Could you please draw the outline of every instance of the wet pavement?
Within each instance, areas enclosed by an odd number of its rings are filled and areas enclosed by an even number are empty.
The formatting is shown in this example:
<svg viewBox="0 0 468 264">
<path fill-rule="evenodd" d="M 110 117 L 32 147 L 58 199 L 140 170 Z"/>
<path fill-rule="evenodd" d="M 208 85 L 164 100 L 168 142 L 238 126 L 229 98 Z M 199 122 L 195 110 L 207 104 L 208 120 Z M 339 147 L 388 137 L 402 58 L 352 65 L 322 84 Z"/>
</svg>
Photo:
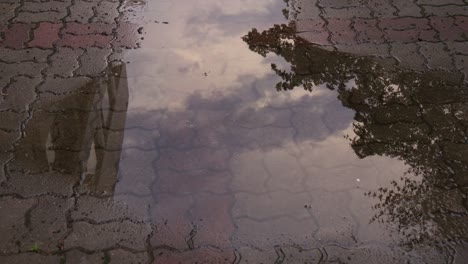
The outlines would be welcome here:
<svg viewBox="0 0 468 264">
<path fill-rule="evenodd" d="M 468 263 L 468 0 L 374 0 L 352 1 L 330 0 L 249 0 L 241 1 L 207 0 L 88 0 L 39 1 L 0 0 L 0 251 L 0 263 L 362 263 Z"/>
</svg>

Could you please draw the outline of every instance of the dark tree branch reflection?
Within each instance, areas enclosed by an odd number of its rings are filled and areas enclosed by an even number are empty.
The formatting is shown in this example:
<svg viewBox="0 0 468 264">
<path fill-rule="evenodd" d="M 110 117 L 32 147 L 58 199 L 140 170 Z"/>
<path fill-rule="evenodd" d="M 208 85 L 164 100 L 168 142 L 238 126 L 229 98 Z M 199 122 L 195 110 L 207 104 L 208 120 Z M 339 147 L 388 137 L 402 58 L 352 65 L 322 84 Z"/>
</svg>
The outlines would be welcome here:
<svg viewBox="0 0 468 264">
<path fill-rule="evenodd" d="M 371 197 L 375 197 L 379 202 L 375 205 L 376 213 L 372 220 L 396 225 L 399 231 L 410 241 L 466 241 L 468 237 L 468 216 L 466 196 L 468 191 L 468 90 L 461 73 L 456 72 L 438 71 L 418 72 L 400 69 L 390 60 L 358 56 L 324 49 L 307 42 L 296 34 L 294 22 L 289 25 L 276 25 L 270 29 L 262 32 L 253 29 L 243 38 L 251 50 L 263 56 L 272 53 L 284 58 L 290 65 L 290 71 L 280 69 L 276 64 L 271 65 L 272 69 L 282 80 L 275 86 L 278 91 L 285 91 L 300 87 L 311 92 L 316 85 L 325 85 L 329 88 L 336 90 L 343 105 L 356 111 L 354 126 L 355 135 L 349 138 L 352 147 L 357 155 L 362 158 L 375 155 L 387 156 L 403 160 L 410 168 L 399 182 L 392 182 L 392 188 L 384 188 L 366 193 Z"/>
</svg>

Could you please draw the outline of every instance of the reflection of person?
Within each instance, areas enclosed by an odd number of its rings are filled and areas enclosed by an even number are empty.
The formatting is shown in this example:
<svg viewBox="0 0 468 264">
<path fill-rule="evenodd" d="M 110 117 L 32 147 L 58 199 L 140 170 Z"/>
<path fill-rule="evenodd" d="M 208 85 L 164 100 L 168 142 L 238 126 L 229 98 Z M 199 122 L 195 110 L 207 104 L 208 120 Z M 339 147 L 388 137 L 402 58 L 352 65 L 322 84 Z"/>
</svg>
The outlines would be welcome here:
<svg viewBox="0 0 468 264">
<path fill-rule="evenodd" d="M 394 189 L 382 189 L 369 194 L 380 199 L 380 203 L 375 206 L 377 210 L 376 219 L 395 223 L 403 234 L 412 239 L 468 239 L 468 210 L 461 199 L 452 198 L 468 196 L 468 118 L 468 87 L 464 84 L 461 73 L 455 72 L 435 71 L 423 73 L 402 70 L 392 64 L 381 63 L 374 59 L 327 51 L 312 45 L 295 34 L 295 26 L 277 25 L 267 31 L 258 32 L 255 28 L 243 38 L 252 50 L 264 56 L 270 52 L 282 57 L 291 64 L 291 71 L 284 71 L 272 64 L 272 68 L 283 80 L 275 87 L 280 90 L 290 90 L 300 86 L 309 91 L 316 85 L 325 84 L 332 89 L 336 89 L 343 105 L 356 111 L 354 127 L 355 137 L 351 139 L 351 145 L 359 157 L 363 158 L 374 155 L 388 156 L 404 160 L 411 168 L 407 176 L 403 176 L 404 185 L 393 183 Z M 409 177 L 418 175 L 420 179 Z"/>
<path fill-rule="evenodd" d="M 125 125 L 126 112 L 128 103 L 128 89 L 126 79 L 126 69 L 124 64 L 109 69 L 108 79 L 97 78 L 92 82 L 86 84 L 88 90 L 95 91 L 91 94 L 78 94 L 61 97 L 59 101 L 55 101 L 34 112 L 25 129 L 25 136 L 18 142 L 17 151 L 14 162 L 15 167 L 30 173 L 47 171 L 51 168 L 66 174 L 93 174 L 90 180 L 97 191 L 112 191 L 117 175 Z"/>
</svg>

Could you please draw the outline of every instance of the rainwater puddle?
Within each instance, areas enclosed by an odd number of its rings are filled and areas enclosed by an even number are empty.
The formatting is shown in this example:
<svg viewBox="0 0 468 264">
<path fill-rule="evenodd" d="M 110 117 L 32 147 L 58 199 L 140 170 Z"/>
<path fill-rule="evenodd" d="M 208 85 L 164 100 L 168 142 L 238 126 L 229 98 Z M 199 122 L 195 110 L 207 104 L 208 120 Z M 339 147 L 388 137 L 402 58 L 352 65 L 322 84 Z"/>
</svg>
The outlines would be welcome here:
<svg viewBox="0 0 468 264">
<path fill-rule="evenodd" d="M 310 7 L 300 1 L 288 4 L 278 0 L 221 1 L 217 0 L 159 1 L 127 2 L 128 21 L 139 25 L 140 48 L 130 50 L 109 50 L 109 64 L 102 76 L 80 80 L 75 76 L 66 86 L 70 92 L 46 94 L 27 111 L 28 117 L 20 136 L 7 152 L 6 174 L 1 193 L 32 197 L 51 194 L 75 201 L 67 211 L 69 234 L 64 236 L 65 247 L 104 251 L 116 246 L 140 252 L 150 252 L 155 263 L 190 262 L 213 263 L 439 263 L 462 256 L 467 233 L 467 115 L 468 90 L 461 74 L 454 71 L 419 71 L 400 67 L 391 59 L 346 53 L 338 47 L 317 45 L 295 31 L 311 22 L 305 18 Z M 116 235 L 128 242 L 86 242 L 85 235 L 97 232 L 85 223 L 105 225 L 116 222 L 122 222 Z M 103 237 L 113 237 L 104 229 L 99 231 Z"/>
</svg>

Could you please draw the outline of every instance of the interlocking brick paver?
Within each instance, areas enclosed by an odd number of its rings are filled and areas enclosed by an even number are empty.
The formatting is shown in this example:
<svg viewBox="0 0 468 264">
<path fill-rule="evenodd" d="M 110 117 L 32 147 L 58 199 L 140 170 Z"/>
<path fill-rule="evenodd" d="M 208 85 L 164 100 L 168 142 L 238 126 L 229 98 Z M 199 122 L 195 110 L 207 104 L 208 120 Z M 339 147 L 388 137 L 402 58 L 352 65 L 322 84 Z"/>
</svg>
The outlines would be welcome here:
<svg viewBox="0 0 468 264">
<path fill-rule="evenodd" d="M 463 31 L 455 25 L 455 19 L 451 17 L 432 17 L 430 18 L 431 24 L 438 32 L 440 40 L 445 41 L 450 40 L 461 41 L 465 40 L 465 39 L 463 35 Z"/>
<path fill-rule="evenodd" d="M 130 219 L 136 221 L 140 221 L 147 220 L 148 218 L 149 207 L 152 200 L 147 198 L 143 198 L 133 197 L 129 195 L 123 195 L 119 196 L 115 196 L 111 198 L 98 198 L 90 196 L 82 196 L 78 198 L 76 207 L 70 216 L 74 220 L 79 220 L 81 219 L 90 220 L 98 223 L 115 220 Z"/>
<path fill-rule="evenodd" d="M 105 257 L 104 253 L 99 253 L 87 254 L 77 250 L 71 250 L 65 254 L 66 258 L 66 262 L 64 263 L 75 263 L 79 264 L 84 263 L 104 263 L 105 261 Z"/>
<path fill-rule="evenodd" d="M 244 30 L 246 18 L 258 13 L 261 24 L 279 5 L 262 6 L 266 1 L 218 6 L 212 11 L 213 4 L 183 3 L 185 9 L 178 10 L 179 1 L 57 0 L 3 0 L 0 4 L 0 203 L 0 263 L 17 263 L 293 263 L 352 263 L 381 262 L 442 263 L 440 251 L 407 253 L 386 245 L 392 242 L 380 224 L 367 222 L 373 216 L 372 199 L 363 195 L 367 188 L 377 189 L 418 162 L 418 147 L 439 148 L 441 157 L 448 158 L 457 192 L 432 191 L 437 197 L 435 214 L 450 212 L 460 218 L 452 224 L 463 226 L 467 212 L 465 172 L 467 123 L 465 104 L 466 92 L 457 90 L 464 77 L 468 84 L 468 38 L 467 1 L 457 0 L 306 0 L 287 1 L 283 14 L 290 23 L 273 36 L 262 36 L 262 45 L 250 46 L 252 50 L 271 49 L 266 58 L 244 56 L 244 47 L 235 50 L 234 60 L 215 60 L 226 64 L 219 75 L 214 73 L 211 54 L 225 55 L 231 48 L 217 42 Z M 280 77 L 298 83 L 312 75 L 314 93 L 266 93 L 262 87 L 272 87 L 275 80 L 262 65 L 245 79 L 242 65 L 269 64 L 279 56 L 284 58 L 275 70 Z M 176 101 L 186 95 L 175 95 L 177 109 L 152 96 L 155 92 L 191 94 L 186 101 Z M 199 94 L 186 80 L 196 80 L 202 72 L 204 90 Z M 158 61 L 148 55 L 154 47 L 167 49 Z M 150 38 L 150 49 L 136 52 L 144 38 Z M 321 88 L 326 85 L 337 87 L 344 79 L 346 84 L 332 92 Z M 120 67 L 128 70 L 134 78 L 113 71 Z M 410 150 L 411 160 L 402 154 L 401 148 Z M 139 18 L 137 9 L 149 11 L 143 18 Z M 155 35 L 144 35 L 155 30 L 155 24 L 162 29 Z M 31 252 L 36 242 L 40 248 L 39 255 Z M 354 130 L 356 139 L 342 139 Z M 295 29 L 302 40 L 289 34 Z M 299 58 L 295 52 L 298 44 L 302 52 Z M 121 105 L 111 104 L 125 96 Z M 278 36 L 281 43 L 268 43 Z M 177 36 L 180 26 L 189 26 Z M 291 71 L 280 71 L 288 63 Z M 460 235 L 467 237 L 465 231 L 456 229 Z M 437 226 L 439 217 L 430 223 Z M 248 63 L 237 65 L 247 57 Z M 236 78 L 231 82 L 232 68 Z"/>
<path fill-rule="evenodd" d="M 16 9 L 19 5 L 19 3 L 0 3 L 0 24 L 5 24 L 11 19 L 15 16 L 15 11 Z"/>
<path fill-rule="evenodd" d="M 62 259 L 60 256 L 44 255 L 33 253 L 24 253 L 20 254 L 7 256 L 0 256 L 0 262 L 3 263 L 15 264 L 32 263 L 54 264 L 59 263 Z"/>
<path fill-rule="evenodd" d="M 97 22 L 114 23 L 116 18 L 119 16 L 118 8 L 121 2 L 117 1 L 112 1 L 102 0 L 104 1 L 99 1 L 97 5 L 93 9 L 95 13 L 93 19 L 92 17 L 93 22 Z"/>
<path fill-rule="evenodd" d="M 177 253 L 165 250 L 155 250 L 154 253 L 155 257 L 154 264 L 172 264 L 185 263 L 189 264 L 202 263 L 215 263 L 224 264 L 233 263 L 235 260 L 235 256 L 233 252 L 228 250 L 223 250 L 208 248 L 202 248 L 194 250 L 180 253 Z"/>
<path fill-rule="evenodd" d="M 80 49 L 64 48 L 58 48 L 55 52 L 50 58 L 51 62 L 47 70 L 47 74 L 49 75 L 63 77 L 71 77 L 74 71 L 79 68 L 79 64 L 78 59 L 84 52 L 84 51 Z M 61 88 L 64 90 L 67 86 Z M 50 91 L 52 89 L 47 89 Z"/>
<path fill-rule="evenodd" d="M 277 191 L 266 194 L 259 194 L 237 193 L 234 200 L 236 201 L 232 210 L 234 217 L 248 216 L 258 220 L 262 220 L 287 215 L 297 219 L 306 218 L 310 216 L 309 212 L 304 209 L 304 205 L 310 204 L 310 196 L 306 193 L 301 193 L 293 194 L 283 191 Z"/>
<path fill-rule="evenodd" d="M 85 51 L 79 58 L 80 62 L 80 68 L 75 71 L 75 75 L 96 76 L 102 75 L 107 66 L 108 66 L 107 61 L 107 57 L 112 52 L 108 49 L 103 49 L 95 47 L 88 47 Z"/>
<path fill-rule="evenodd" d="M 141 223 L 135 223 L 128 221 L 117 221 L 119 222 L 114 222 L 95 225 L 85 222 L 77 222 L 72 224 L 72 232 L 68 235 L 64 241 L 64 248 L 67 249 L 79 247 L 89 251 L 96 250 L 101 250 L 113 247 L 123 247 L 138 251 L 144 251 L 146 248 L 146 239 L 151 233 L 151 228 L 149 224 Z"/>
<path fill-rule="evenodd" d="M 328 26 L 327 26 L 330 31 L 332 35 L 331 38 L 334 43 L 339 44 L 351 44 L 355 42 L 356 33 L 354 31 L 351 26 L 352 21 L 351 20 L 339 19 L 329 19 L 328 22 Z"/>
<path fill-rule="evenodd" d="M 403 0 L 392 0 L 393 5 L 399 10 L 397 12 L 398 16 L 405 16 L 418 17 L 422 16 L 421 11 L 422 13 L 422 10 L 420 6 L 416 5 L 413 1 Z"/>
<path fill-rule="evenodd" d="M 452 70 L 454 67 L 452 59 L 447 50 L 444 44 L 440 43 L 420 43 L 421 49 L 421 54 L 426 57 L 428 62 L 428 66 L 432 69 L 443 69 Z"/>
<path fill-rule="evenodd" d="M 70 9 L 70 15 L 65 18 L 66 21 L 70 21 L 84 23 L 88 23 L 94 15 L 94 13 L 93 9 L 95 6 L 95 1 L 74 1 L 72 6 L 68 9 Z"/>
<path fill-rule="evenodd" d="M 18 49 L 24 48 L 26 43 L 30 40 L 30 32 L 32 28 L 32 24 L 27 24 L 13 23 L 15 24 L 10 24 L 8 28 L 4 26 L 2 30 L 3 36 L 2 40 L 0 43 L 1 47 L 6 47 Z"/>
<path fill-rule="evenodd" d="M 20 61 L 47 62 L 47 57 L 53 53 L 53 50 L 47 50 L 35 48 L 22 49 L 18 49 L 0 48 L 0 61 L 5 62 L 12 63 L 16 63 Z"/>
<path fill-rule="evenodd" d="M 150 259 L 148 254 L 147 252 L 137 253 L 130 253 L 130 252 L 119 249 L 115 250 L 113 250 L 108 252 L 108 254 L 110 258 L 110 260 L 109 264 L 139 264 L 148 263 L 149 259 Z"/>
<path fill-rule="evenodd" d="M 22 76 L 18 76 L 13 78 L 13 82 L 4 90 L 4 94 L 3 99 L 0 103 L 0 109 L 3 110 L 26 111 L 31 103 L 36 99 L 36 93 L 34 89 L 42 80 L 39 78 L 30 78 Z M 4 76 L 12 76 L 20 74 L 30 74 L 36 71 L 38 75 L 43 65 L 36 63 L 28 63 L 14 64 L 10 64 L 2 65 L 0 62 L 0 73 Z"/>
<path fill-rule="evenodd" d="M 48 22 L 57 22 L 66 17 L 67 16 L 67 12 L 68 11 L 64 10 L 59 12 L 55 11 L 33 12 L 25 12 L 27 11 L 19 12 L 18 14 L 13 20 L 13 21 L 23 23 L 27 23 Z"/>
<path fill-rule="evenodd" d="M 0 251 L 4 254 L 13 253 L 17 253 L 19 250 L 18 241 L 21 246 L 22 235 L 27 233 L 29 229 L 25 226 L 26 220 L 26 213 L 35 205 L 36 201 L 33 199 L 24 200 L 11 197 L 2 197 L 0 200 L 0 209 L 4 212 L 8 212 L 8 214 L 4 214 L 0 219 L 0 231 L 2 234 L 2 238 L 0 241 Z M 4 263 L 10 263 L 9 261 Z"/>
<path fill-rule="evenodd" d="M 61 24 L 44 22 L 39 24 L 38 28 L 34 29 L 34 35 L 32 41 L 27 44 L 31 47 L 46 48 L 52 48 L 55 42 L 59 40 L 59 32 L 62 26 Z"/>
<path fill-rule="evenodd" d="M 404 68 L 418 70 L 423 70 L 427 69 L 424 57 L 419 52 L 419 46 L 414 43 L 391 43 L 391 55 L 398 60 L 400 65 Z"/>
<path fill-rule="evenodd" d="M 28 229 L 26 234 L 22 234 L 22 242 L 21 247 L 22 251 L 29 251 L 34 243 L 39 243 L 41 250 L 48 252 L 56 251 L 59 247 L 59 242 L 68 232 L 66 215 L 65 212 L 69 210 L 73 205 L 73 199 L 65 199 L 45 196 L 37 199 L 37 203 L 31 211 L 26 215 L 25 224 Z"/>
</svg>

